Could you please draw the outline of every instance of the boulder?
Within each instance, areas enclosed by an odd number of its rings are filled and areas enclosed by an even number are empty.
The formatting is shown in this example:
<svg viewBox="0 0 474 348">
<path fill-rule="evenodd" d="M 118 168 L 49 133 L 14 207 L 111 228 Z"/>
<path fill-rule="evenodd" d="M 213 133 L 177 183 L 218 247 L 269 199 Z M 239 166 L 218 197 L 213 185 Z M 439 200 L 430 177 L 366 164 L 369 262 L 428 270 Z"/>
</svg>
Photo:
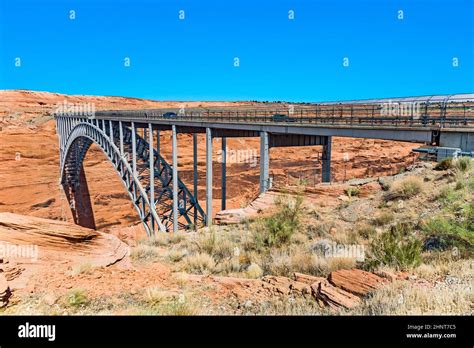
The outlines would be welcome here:
<svg viewBox="0 0 474 348">
<path fill-rule="evenodd" d="M 345 308 L 346 309 L 351 309 L 357 306 L 361 303 L 361 299 L 358 297 L 342 289 L 338 288 L 334 286 L 326 280 L 317 282 L 311 285 L 312 293 L 313 296 L 320 306 L 328 306 L 333 309 Z"/>
<path fill-rule="evenodd" d="M 353 269 L 349 270 L 342 269 L 337 271 L 331 272 L 328 277 L 328 281 L 333 285 L 346 291 L 357 296 L 363 297 L 376 290 L 382 287 L 386 282 L 386 280 L 372 273 L 357 269 Z"/>
<path fill-rule="evenodd" d="M 311 285 L 318 282 L 325 281 L 326 279 L 327 278 L 309 275 L 296 272 L 294 274 L 294 279 L 298 282 L 306 283 L 307 284 Z"/>
<path fill-rule="evenodd" d="M 303 282 L 295 281 L 289 278 L 280 276 L 263 276 L 262 281 L 271 285 L 270 290 L 279 294 L 288 295 L 292 293 L 295 293 L 303 295 L 309 294 L 311 293 L 311 289 L 309 285 Z"/>
</svg>

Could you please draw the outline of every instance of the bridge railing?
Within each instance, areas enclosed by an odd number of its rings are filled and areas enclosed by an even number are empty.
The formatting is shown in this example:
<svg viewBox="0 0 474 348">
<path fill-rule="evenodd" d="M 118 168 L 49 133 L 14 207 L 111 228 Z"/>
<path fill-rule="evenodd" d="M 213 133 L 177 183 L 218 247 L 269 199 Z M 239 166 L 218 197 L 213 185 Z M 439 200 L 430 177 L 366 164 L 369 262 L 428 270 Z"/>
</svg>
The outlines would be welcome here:
<svg viewBox="0 0 474 348">
<path fill-rule="evenodd" d="M 399 103 L 371 104 L 323 104 L 295 105 L 287 104 L 277 108 L 266 106 L 251 106 L 200 108 L 177 108 L 138 110 L 96 111 L 96 117 L 130 118 L 148 120 L 175 120 L 209 122 L 243 123 L 256 122 L 260 123 L 315 124 L 328 125 L 371 126 L 420 127 L 474 127 L 474 102 L 450 103 L 443 103 L 421 103 L 404 105 Z"/>
</svg>

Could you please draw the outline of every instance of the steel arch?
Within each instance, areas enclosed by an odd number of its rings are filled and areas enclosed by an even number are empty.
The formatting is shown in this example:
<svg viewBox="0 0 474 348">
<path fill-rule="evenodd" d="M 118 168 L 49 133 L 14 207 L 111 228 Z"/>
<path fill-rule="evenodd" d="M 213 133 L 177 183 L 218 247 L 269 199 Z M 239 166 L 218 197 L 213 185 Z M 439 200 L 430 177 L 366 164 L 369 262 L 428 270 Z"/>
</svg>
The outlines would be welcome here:
<svg viewBox="0 0 474 348">
<path fill-rule="evenodd" d="M 133 175 L 133 171 L 128 162 L 125 158 L 121 156 L 120 151 L 115 144 L 111 142 L 107 134 L 98 127 L 90 123 L 79 121 L 72 129 L 61 136 L 66 136 L 65 145 L 61 152 L 61 184 L 70 187 L 73 191 L 78 187 L 79 181 L 79 175 L 82 168 L 82 163 L 86 154 L 92 143 L 98 144 L 101 149 L 111 162 L 119 175 L 139 215 L 148 235 L 152 235 L 156 229 L 154 225 L 155 223 L 159 230 L 165 232 L 166 229 L 156 211 L 157 210 L 151 208 L 147 193 L 138 179 Z"/>
</svg>

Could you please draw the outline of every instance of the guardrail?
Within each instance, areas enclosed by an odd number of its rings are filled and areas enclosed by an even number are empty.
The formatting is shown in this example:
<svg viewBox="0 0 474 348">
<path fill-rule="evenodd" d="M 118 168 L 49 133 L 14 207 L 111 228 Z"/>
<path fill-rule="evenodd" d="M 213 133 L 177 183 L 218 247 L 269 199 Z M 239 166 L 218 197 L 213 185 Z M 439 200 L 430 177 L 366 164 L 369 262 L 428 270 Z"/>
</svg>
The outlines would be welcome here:
<svg viewBox="0 0 474 348">
<path fill-rule="evenodd" d="M 283 124 L 345 125 L 350 126 L 383 126 L 406 127 L 426 127 L 445 128 L 454 127 L 469 128 L 474 127 L 474 103 L 464 103 L 460 105 L 421 105 L 416 108 L 411 108 L 408 114 L 399 107 L 397 115 L 393 115 L 394 110 L 383 110 L 384 106 L 376 105 L 367 106 L 359 105 L 319 105 L 315 107 L 302 107 L 298 109 L 279 109 L 259 108 L 255 109 L 245 108 L 218 108 L 200 109 L 196 108 L 184 109 L 173 108 L 161 109 L 102 111 L 96 112 L 96 117 L 103 118 L 130 118 L 148 120 L 165 120 L 170 121 L 174 120 L 208 122 L 247 123 L 251 122 Z"/>
</svg>

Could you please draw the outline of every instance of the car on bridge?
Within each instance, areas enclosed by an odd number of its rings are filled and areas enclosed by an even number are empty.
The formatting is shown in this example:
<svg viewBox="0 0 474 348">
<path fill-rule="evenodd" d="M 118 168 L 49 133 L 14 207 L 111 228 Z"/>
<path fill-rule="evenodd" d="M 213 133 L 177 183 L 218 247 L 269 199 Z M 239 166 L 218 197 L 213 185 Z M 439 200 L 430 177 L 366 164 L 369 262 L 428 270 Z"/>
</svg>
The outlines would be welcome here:
<svg viewBox="0 0 474 348">
<path fill-rule="evenodd" d="M 176 118 L 177 116 L 178 115 L 174 112 L 167 112 L 163 114 L 162 117 L 168 119 L 172 118 Z"/>
<path fill-rule="evenodd" d="M 275 122 L 295 122 L 296 120 L 296 119 L 284 114 L 275 114 L 270 118 Z"/>
</svg>

